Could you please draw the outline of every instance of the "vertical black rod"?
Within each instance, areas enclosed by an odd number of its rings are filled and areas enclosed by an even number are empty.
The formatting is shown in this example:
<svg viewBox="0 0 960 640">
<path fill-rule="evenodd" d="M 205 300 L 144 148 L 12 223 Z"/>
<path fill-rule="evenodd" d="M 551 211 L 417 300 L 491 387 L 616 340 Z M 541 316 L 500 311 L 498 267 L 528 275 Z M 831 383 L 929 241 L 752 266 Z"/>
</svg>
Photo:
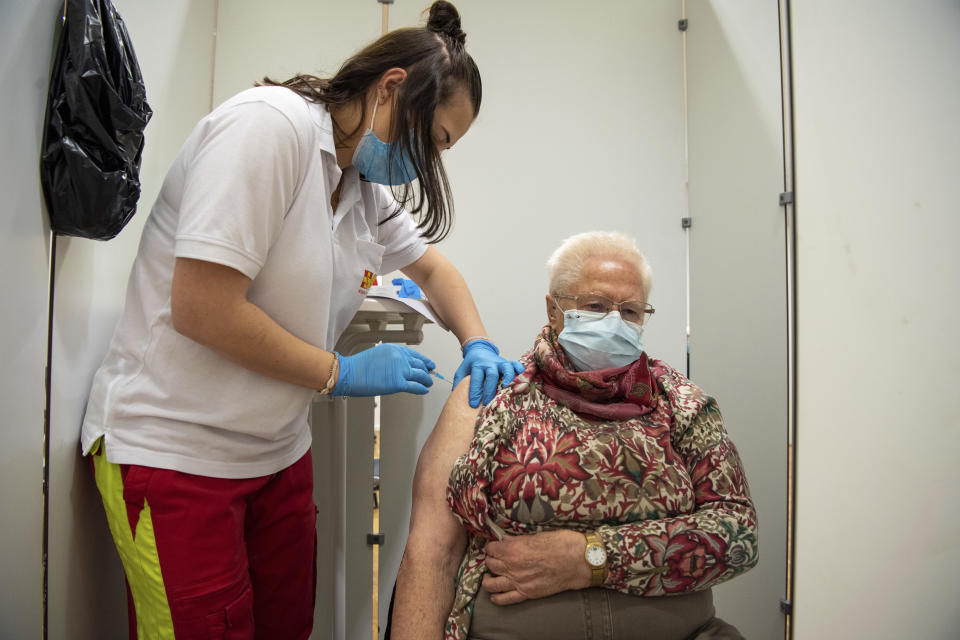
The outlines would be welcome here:
<svg viewBox="0 0 960 640">
<path fill-rule="evenodd" d="M 50 430 L 52 365 L 54 305 L 54 293 L 56 250 L 56 232 L 50 231 L 50 247 L 48 288 L 47 345 L 44 380 L 45 388 L 45 402 L 43 416 L 42 469 L 42 542 L 41 574 L 42 584 L 42 614 L 41 639 L 48 640 L 48 560 L 49 522 L 49 476 Z"/>
</svg>

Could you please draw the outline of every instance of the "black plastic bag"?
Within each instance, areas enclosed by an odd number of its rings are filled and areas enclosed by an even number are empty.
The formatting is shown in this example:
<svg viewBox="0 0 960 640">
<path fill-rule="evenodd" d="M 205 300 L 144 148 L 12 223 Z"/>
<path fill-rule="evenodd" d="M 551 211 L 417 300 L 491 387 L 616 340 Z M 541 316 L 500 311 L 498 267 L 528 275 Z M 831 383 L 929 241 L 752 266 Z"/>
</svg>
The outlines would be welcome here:
<svg viewBox="0 0 960 640">
<path fill-rule="evenodd" d="M 40 174 L 52 230 L 59 234 L 106 240 L 115 237 L 134 214 L 140 194 L 139 172 L 144 141 L 143 131 L 153 112 L 148 105 L 142 76 L 124 23 L 109 0 L 67 0 L 66 16 L 51 74 L 44 129 Z"/>
</svg>

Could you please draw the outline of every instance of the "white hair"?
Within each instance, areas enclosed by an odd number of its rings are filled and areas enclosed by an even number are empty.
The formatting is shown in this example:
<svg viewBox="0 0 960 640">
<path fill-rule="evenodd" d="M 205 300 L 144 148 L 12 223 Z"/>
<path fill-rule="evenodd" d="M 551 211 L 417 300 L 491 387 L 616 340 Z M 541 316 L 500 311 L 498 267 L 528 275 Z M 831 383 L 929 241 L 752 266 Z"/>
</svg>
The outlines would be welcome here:
<svg viewBox="0 0 960 640">
<path fill-rule="evenodd" d="M 595 257 L 602 257 L 608 259 L 618 259 L 634 266 L 640 278 L 645 294 L 649 295 L 652 284 L 652 270 L 633 239 L 622 233 L 618 232 L 590 231 L 572 236 L 563 241 L 547 261 L 549 280 L 549 294 L 558 294 L 566 290 L 580 278 L 583 267 L 588 260 Z"/>
</svg>

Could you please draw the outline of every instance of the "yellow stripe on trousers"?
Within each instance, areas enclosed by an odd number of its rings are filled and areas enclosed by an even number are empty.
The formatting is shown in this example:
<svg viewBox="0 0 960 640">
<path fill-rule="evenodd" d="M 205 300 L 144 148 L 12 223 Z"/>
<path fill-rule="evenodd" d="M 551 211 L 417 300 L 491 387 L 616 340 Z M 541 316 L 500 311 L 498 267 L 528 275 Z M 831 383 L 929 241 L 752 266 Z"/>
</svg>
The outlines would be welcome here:
<svg viewBox="0 0 960 640">
<path fill-rule="evenodd" d="M 149 504 L 145 500 L 136 528 L 136 532 L 131 531 L 123 494 L 123 485 L 120 466 L 107 461 L 101 439 L 92 451 L 97 486 L 102 498 L 109 526 L 127 576 L 135 607 L 139 640 L 173 640 L 175 636 L 170 609 L 162 576 Z"/>
</svg>

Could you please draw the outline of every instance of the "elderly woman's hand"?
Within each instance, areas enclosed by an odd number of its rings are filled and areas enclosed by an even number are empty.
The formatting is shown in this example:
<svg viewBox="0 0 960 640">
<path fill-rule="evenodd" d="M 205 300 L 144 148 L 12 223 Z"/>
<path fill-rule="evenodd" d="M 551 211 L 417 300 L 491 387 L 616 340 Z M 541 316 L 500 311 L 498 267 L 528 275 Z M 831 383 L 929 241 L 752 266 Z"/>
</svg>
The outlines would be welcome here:
<svg viewBox="0 0 960 640">
<path fill-rule="evenodd" d="M 489 542 L 485 548 L 487 566 L 490 572 L 483 578 L 482 587 L 490 593 L 493 604 L 505 605 L 518 603 L 528 599 L 541 598 L 563 591 L 588 587 L 590 583 L 591 571 L 585 560 L 586 539 L 583 534 L 570 530 L 558 530 L 522 536 L 506 536 L 503 540 Z"/>
</svg>

